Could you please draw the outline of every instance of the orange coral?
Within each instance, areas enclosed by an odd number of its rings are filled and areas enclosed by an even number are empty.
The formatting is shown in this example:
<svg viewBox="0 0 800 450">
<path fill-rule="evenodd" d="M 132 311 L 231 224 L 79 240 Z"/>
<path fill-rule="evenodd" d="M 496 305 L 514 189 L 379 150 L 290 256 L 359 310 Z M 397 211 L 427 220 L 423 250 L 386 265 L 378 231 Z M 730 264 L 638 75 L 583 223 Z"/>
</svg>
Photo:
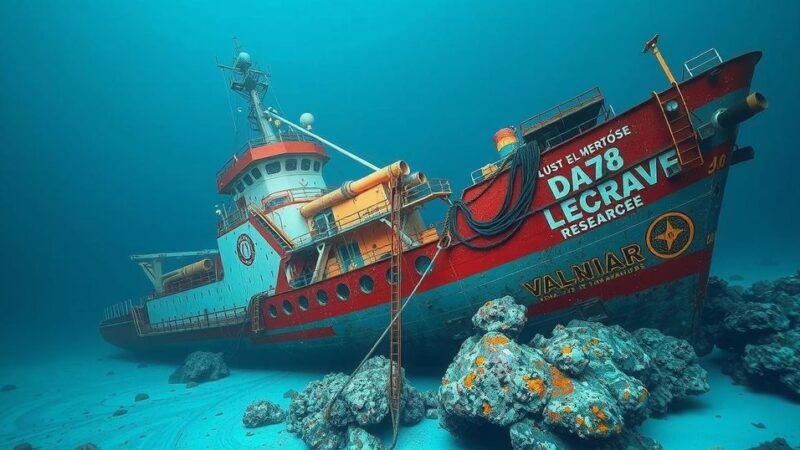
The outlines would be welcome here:
<svg viewBox="0 0 800 450">
<path fill-rule="evenodd" d="M 463 385 L 469 389 L 473 388 L 474 386 L 474 382 L 477 376 L 477 374 L 473 372 L 469 372 L 465 378 L 464 377 Z"/>
<path fill-rule="evenodd" d="M 603 433 L 603 434 L 608 433 L 609 430 L 608 426 L 604 423 L 600 423 L 597 427 L 598 432 Z"/>
<path fill-rule="evenodd" d="M 581 415 L 577 415 L 576 418 L 576 422 L 578 425 L 579 426 L 583 426 L 585 425 L 585 421 L 583 417 Z"/>
<path fill-rule="evenodd" d="M 625 390 L 623 394 L 623 399 L 627 401 L 628 400 L 629 400 L 631 395 L 629 390 Z"/>
<path fill-rule="evenodd" d="M 592 338 L 590 338 L 589 342 L 591 345 L 595 345 L 599 343 L 601 341 L 593 336 Z"/>
<path fill-rule="evenodd" d="M 606 420 L 606 415 L 597 405 L 593 405 L 591 409 L 592 409 L 593 414 L 601 421 Z"/>
<path fill-rule="evenodd" d="M 571 354 L 572 350 L 572 349 L 570 346 L 566 345 L 562 347 L 562 354 L 566 355 Z"/>
<path fill-rule="evenodd" d="M 617 433 L 621 433 L 622 429 L 621 424 L 619 423 L 617 423 L 615 427 L 615 432 Z"/>
<path fill-rule="evenodd" d="M 526 384 L 529 390 L 537 393 L 540 397 L 544 397 L 546 392 L 544 383 L 543 379 L 536 377 L 532 378 L 528 375 L 524 375 L 523 380 Z"/>
<path fill-rule="evenodd" d="M 488 336 L 484 338 L 484 342 L 487 344 L 494 345 L 503 345 L 508 343 L 509 341 L 507 338 L 501 335 L 497 335 L 499 336 Z"/>
<path fill-rule="evenodd" d="M 562 409 L 562 413 L 567 414 L 571 413 L 572 411 L 571 407 L 569 406 L 564 406 Z"/>
<path fill-rule="evenodd" d="M 557 413 L 553 411 L 547 411 L 547 413 L 546 413 L 549 419 L 553 422 L 558 422 L 561 420 L 561 416 Z"/>
<path fill-rule="evenodd" d="M 544 361 L 542 360 L 537 360 L 534 365 L 535 365 L 535 367 L 540 369 L 544 367 Z"/>
<path fill-rule="evenodd" d="M 475 360 L 475 364 L 479 366 L 484 364 L 486 359 L 484 356 L 479 356 L 481 355 L 477 356 Z"/>
<path fill-rule="evenodd" d="M 488 415 L 491 413 L 492 409 L 491 405 L 486 401 L 484 401 L 483 404 L 483 413 L 484 415 Z"/>
<path fill-rule="evenodd" d="M 441 385 L 445 385 L 449 384 L 450 381 L 446 378 L 442 378 L 441 383 L 443 384 Z"/>
<path fill-rule="evenodd" d="M 550 369 L 552 377 L 551 384 L 552 382 L 552 397 L 558 397 L 568 395 L 574 391 L 574 386 L 571 380 L 555 367 L 551 365 Z"/>
</svg>

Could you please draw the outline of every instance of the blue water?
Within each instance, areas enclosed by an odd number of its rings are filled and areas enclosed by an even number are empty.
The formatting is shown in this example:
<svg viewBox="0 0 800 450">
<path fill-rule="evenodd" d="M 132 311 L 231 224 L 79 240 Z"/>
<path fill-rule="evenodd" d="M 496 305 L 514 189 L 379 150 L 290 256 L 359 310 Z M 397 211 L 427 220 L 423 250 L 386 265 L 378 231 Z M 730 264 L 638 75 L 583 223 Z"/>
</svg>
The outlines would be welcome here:
<svg viewBox="0 0 800 450">
<path fill-rule="evenodd" d="M 659 31 L 661 48 L 676 73 L 684 60 L 714 46 L 725 59 L 756 48 L 765 51 L 752 86 L 770 98 L 770 110 L 742 126 L 739 143 L 756 147 L 756 159 L 731 171 L 715 249 L 714 272 L 748 278 L 792 272 L 800 262 L 796 172 L 800 157 L 794 135 L 798 120 L 800 65 L 797 56 L 799 2 L 531 2 L 365 2 L 292 1 L 228 2 L 95 1 L 57 2 L 51 1 L 0 2 L 0 153 L 0 244 L 2 248 L 0 336 L 0 364 L 5 370 L 21 361 L 37 362 L 59 352 L 97 346 L 97 326 L 102 306 L 145 292 L 149 284 L 127 254 L 215 247 L 215 173 L 246 137 L 245 117 L 229 110 L 228 95 L 214 61 L 230 62 L 233 35 L 274 77 L 269 101 L 293 119 L 307 110 L 317 117 L 315 130 L 379 165 L 401 158 L 431 176 L 449 178 L 458 191 L 468 183 L 468 172 L 496 158 L 492 133 L 597 84 L 618 112 L 639 102 L 667 84 L 652 55 L 641 55 L 643 42 Z M 332 186 L 363 172 L 354 163 L 335 155 L 325 171 Z"/>
</svg>

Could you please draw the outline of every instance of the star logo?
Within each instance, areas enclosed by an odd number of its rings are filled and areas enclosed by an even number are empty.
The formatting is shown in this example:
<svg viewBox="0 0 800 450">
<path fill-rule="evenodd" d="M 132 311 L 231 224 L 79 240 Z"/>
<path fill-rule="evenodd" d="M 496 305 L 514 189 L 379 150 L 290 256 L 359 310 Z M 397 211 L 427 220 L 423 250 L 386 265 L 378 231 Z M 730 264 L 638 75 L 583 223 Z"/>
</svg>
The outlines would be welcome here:
<svg viewBox="0 0 800 450">
<path fill-rule="evenodd" d="M 694 235 L 694 226 L 692 221 L 688 215 L 678 212 L 670 212 L 662 215 L 655 219 L 648 228 L 646 236 L 646 240 L 649 250 L 656 256 L 663 259 L 669 259 L 677 257 L 686 251 L 692 243 Z"/>
</svg>

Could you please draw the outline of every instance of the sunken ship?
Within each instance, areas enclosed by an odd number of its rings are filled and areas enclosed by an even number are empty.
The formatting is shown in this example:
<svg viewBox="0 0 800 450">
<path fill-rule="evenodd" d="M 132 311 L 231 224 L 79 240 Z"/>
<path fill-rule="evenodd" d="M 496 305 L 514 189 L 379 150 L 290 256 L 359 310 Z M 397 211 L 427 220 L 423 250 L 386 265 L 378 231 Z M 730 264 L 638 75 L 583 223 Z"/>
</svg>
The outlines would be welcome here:
<svg viewBox="0 0 800 450">
<path fill-rule="evenodd" d="M 258 138 L 251 140 L 215 174 L 218 192 L 230 200 L 218 208 L 217 249 L 188 252 L 131 255 L 152 283 L 153 291 L 141 299 L 125 301 L 105 308 L 99 330 L 106 341 L 130 351 L 185 351 L 200 348 L 283 355 L 290 359 L 359 357 L 380 337 L 388 333 L 393 360 L 398 360 L 402 346 L 412 346 L 417 357 L 449 355 L 472 330 L 471 316 L 486 300 L 511 295 L 527 307 L 529 333 L 577 318 L 634 327 L 653 327 L 675 336 L 690 338 L 700 319 L 723 194 L 730 167 L 753 158 L 753 148 L 736 145 L 739 124 L 767 107 L 766 98 L 750 88 L 760 51 L 725 60 L 713 48 L 685 62 L 680 80 L 676 79 L 657 47 L 657 36 L 645 44 L 644 52 L 653 53 L 667 78 L 666 87 L 644 96 L 644 102 L 617 113 L 596 87 L 494 134 L 497 157 L 471 173 L 471 184 L 456 198 L 448 180 L 429 178 L 402 160 L 378 167 L 313 132 L 313 116 L 305 112 L 295 124 L 261 100 L 269 87 L 270 74 L 258 69 L 248 53 L 238 51 L 231 65 L 219 65 L 229 77 L 229 86 L 249 107 L 248 119 Z M 324 172 L 330 149 L 367 167 L 366 175 L 333 187 L 325 183 Z M 432 202 L 446 202 L 447 212 L 439 223 L 426 223 L 423 212 Z M 167 270 L 188 257 L 194 262 Z"/>
</svg>

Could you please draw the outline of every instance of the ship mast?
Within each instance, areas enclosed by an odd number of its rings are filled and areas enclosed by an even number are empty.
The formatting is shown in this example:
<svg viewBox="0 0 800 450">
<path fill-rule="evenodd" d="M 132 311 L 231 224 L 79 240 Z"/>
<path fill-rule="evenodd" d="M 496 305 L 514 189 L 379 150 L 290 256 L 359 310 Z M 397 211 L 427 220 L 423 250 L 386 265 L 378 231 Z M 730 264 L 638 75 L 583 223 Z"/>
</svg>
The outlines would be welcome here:
<svg viewBox="0 0 800 450">
<path fill-rule="evenodd" d="M 241 51 L 236 42 L 236 56 L 232 66 L 217 64 L 218 67 L 230 74 L 230 89 L 246 98 L 249 104 L 249 112 L 248 116 L 252 130 L 259 132 L 266 144 L 278 141 L 276 133 L 262 105 L 262 99 L 269 87 L 270 74 L 266 72 L 259 70 L 254 67 L 249 53 Z"/>
</svg>

